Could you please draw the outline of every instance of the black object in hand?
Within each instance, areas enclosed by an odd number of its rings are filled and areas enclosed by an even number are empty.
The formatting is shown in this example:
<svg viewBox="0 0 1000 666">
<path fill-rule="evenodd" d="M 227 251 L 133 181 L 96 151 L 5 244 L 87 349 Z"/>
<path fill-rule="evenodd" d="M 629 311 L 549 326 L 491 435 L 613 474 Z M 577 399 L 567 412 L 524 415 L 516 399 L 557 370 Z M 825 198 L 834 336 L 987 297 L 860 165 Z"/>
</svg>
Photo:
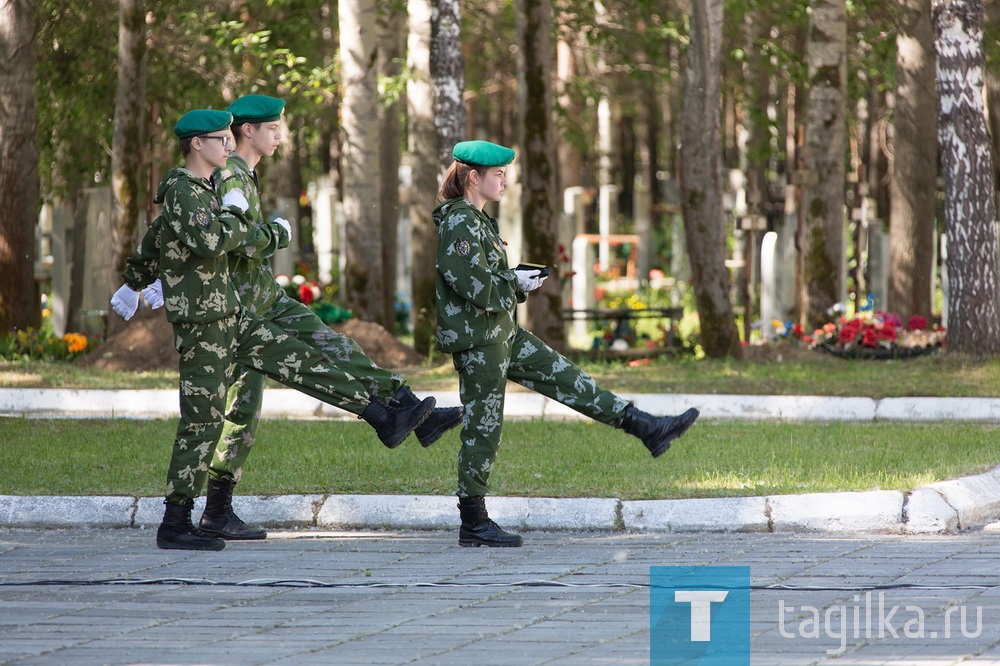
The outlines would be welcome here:
<svg viewBox="0 0 1000 666">
<path fill-rule="evenodd" d="M 545 265 L 530 263 L 519 263 L 514 270 L 535 270 L 539 271 L 538 277 L 546 278 L 549 274 L 549 269 Z"/>
</svg>

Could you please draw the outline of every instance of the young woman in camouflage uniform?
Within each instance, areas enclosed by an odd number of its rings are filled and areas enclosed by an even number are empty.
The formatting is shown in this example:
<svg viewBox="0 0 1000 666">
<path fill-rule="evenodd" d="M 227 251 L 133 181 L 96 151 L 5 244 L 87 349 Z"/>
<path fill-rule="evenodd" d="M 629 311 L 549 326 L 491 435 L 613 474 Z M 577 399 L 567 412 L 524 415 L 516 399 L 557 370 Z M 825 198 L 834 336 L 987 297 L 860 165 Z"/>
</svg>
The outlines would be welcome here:
<svg viewBox="0 0 1000 666">
<path fill-rule="evenodd" d="M 599 422 L 622 429 L 641 439 L 654 458 L 660 455 L 693 424 L 700 412 L 692 407 L 679 416 L 653 417 L 613 393 L 601 389 L 593 378 L 516 322 L 515 306 L 541 285 L 547 274 L 536 268 L 511 270 L 496 221 L 482 210 L 487 202 L 499 202 L 506 186 L 505 168 L 514 158 L 514 150 L 484 141 L 466 141 L 453 148 L 454 162 L 445 177 L 433 218 L 439 232 L 436 285 L 438 347 L 451 355 L 459 375 L 461 400 L 465 409 L 460 439 L 457 492 L 461 519 L 459 542 L 462 546 L 522 546 L 522 537 L 502 530 L 487 514 L 484 498 L 501 440 L 506 381 L 511 380 L 570 407 Z"/>
<path fill-rule="evenodd" d="M 324 402 L 356 413 L 370 424 L 386 446 L 395 447 L 430 415 L 435 403 L 433 397 L 420 401 L 394 383 L 373 388 L 328 360 L 316 346 L 243 308 L 229 272 L 229 253 L 245 247 L 259 248 L 288 241 L 288 231 L 281 223 L 248 224 L 244 211 L 250 207 L 244 196 L 235 191 L 221 207 L 209 179 L 214 168 L 222 168 L 231 150 L 230 112 L 197 109 L 184 115 L 175 127 L 185 159 L 185 167 L 170 170 L 161 183 L 154 201 L 163 204 L 163 211 L 142 242 L 146 250 L 156 247 L 163 303 L 173 328 L 175 345 L 180 354 L 180 418 L 168 472 L 165 515 L 157 533 L 157 546 L 170 549 L 223 550 L 225 541 L 196 529 L 191 522 L 192 503 L 204 486 L 212 456 L 223 432 L 227 392 L 232 383 L 234 363 L 252 369 Z M 126 283 L 112 298 L 113 308 L 128 319 L 135 310 L 140 280 L 130 268 L 143 264 L 133 256 L 124 275 Z M 148 274 L 140 279 L 149 285 Z"/>
</svg>

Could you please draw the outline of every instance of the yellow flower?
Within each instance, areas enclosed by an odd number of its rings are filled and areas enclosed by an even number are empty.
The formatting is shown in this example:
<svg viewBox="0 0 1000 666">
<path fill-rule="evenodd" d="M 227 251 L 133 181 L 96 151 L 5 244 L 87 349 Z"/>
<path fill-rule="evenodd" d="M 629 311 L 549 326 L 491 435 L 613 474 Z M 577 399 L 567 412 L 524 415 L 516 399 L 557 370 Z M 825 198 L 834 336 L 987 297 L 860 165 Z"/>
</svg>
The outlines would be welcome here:
<svg viewBox="0 0 1000 666">
<path fill-rule="evenodd" d="M 66 333 L 63 338 L 67 345 L 67 349 L 69 353 L 75 353 L 83 351 L 87 348 L 87 339 L 85 335 L 74 333 Z"/>
</svg>

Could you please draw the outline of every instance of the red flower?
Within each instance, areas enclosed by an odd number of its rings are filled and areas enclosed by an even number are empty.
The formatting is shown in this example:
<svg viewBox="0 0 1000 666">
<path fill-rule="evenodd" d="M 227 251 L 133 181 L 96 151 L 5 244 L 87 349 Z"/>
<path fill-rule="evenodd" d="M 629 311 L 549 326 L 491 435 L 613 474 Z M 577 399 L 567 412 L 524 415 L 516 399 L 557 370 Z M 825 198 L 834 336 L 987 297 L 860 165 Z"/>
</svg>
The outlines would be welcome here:
<svg viewBox="0 0 1000 666">
<path fill-rule="evenodd" d="M 861 319 L 855 319 L 844 323 L 838 335 L 838 342 L 845 344 L 854 341 L 862 330 L 863 325 Z"/>
<path fill-rule="evenodd" d="M 792 332 L 795 337 L 799 339 L 803 338 L 803 328 L 801 323 L 795 323 L 792 328 Z"/>
<path fill-rule="evenodd" d="M 302 303 L 309 305 L 315 301 L 319 296 L 319 289 L 317 285 L 313 283 L 305 283 L 299 286 L 299 297 Z"/>
<path fill-rule="evenodd" d="M 880 340 L 884 340 L 892 342 L 896 341 L 898 338 L 898 332 L 896 328 L 892 326 L 885 326 L 880 330 L 878 332 L 878 337 Z"/>
<path fill-rule="evenodd" d="M 908 331 L 923 330 L 927 330 L 928 320 L 920 315 L 912 315 L 908 321 L 906 327 Z"/>
<path fill-rule="evenodd" d="M 862 335 L 862 340 L 861 342 L 863 346 L 874 347 L 878 346 L 879 335 L 877 330 L 872 325 L 864 328 Z"/>
</svg>

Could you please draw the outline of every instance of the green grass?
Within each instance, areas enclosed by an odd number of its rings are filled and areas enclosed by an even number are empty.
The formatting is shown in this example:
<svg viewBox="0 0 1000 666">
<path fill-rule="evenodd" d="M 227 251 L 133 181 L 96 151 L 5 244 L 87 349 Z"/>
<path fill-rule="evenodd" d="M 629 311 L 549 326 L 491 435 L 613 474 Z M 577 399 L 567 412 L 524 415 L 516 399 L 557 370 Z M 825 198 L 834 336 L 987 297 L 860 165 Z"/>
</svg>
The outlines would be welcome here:
<svg viewBox="0 0 1000 666">
<path fill-rule="evenodd" d="M 493 477 L 495 495 L 642 499 L 734 496 L 879 489 L 909 490 L 927 483 L 982 471 L 996 465 L 996 427 L 982 424 L 791 423 L 699 423 L 662 457 L 653 461 L 638 440 L 603 425 L 585 422 L 512 421 L 505 425 L 504 442 Z M 340 422 L 267 420 L 260 427 L 258 442 L 238 491 L 242 494 L 272 495 L 309 493 L 364 494 L 451 494 L 454 489 L 458 435 L 454 430 L 429 449 L 422 449 L 412 437 L 396 450 L 385 450 L 366 425 L 356 421 Z M 174 420 L 37 420 L 0 418 L 4 441 L 0 449 L 0 494 L 140 495 L 157 497 L 161 492 L 175 426 Z"/>
<path fill-rule="evenodd" d="M 504 442 L 493 479 L 495 494 L 522 496 L 593 496 L 632 499 L 700 497 L 880 489 L 910 490 L 923 484 L 982 471 L 998 464 L 995 427 L 981 424 L 811 423 L 699 423 L 668 454 L 654 462 L 635 438 L 597 424 L 510 421 L 505 425 Z M 861 396 L 875 398 L 907 396 L 985 397 L 1000 396 L 1000 361 L 975 362 L 948 353 L 902 361 L 847 361 L 817 352 L 780 345 L 749 361 L 680 360 L 661 358 L 637 369 L 622 363 L 581 362 L 604 387 L 617 392 Z M 452 432 L 428 451 L 411 439 L 392 452 L 382 447 L 363 423 L 265 420 L 240 488 L 243 494 L 330 493 L 449 494 L 454 491 L 457 432 Z M 0 494 L 99 494 L 156 496 L 161 493 L 176 421 L 126 421 L 23 420 L 1 418 Z M 77 364 L 0 362 L 0 387 L 46 387 L 119 389 L 176 388 L 176 372 L 135 373 L 105 372 Z M 440 359 L 403 373 L 418 391 L 457 390 L 452 364 Z"/>
<path fill-rule="evenodd" d="M 865 396 L 875 398 L 907 396 L 975 397 L 1000 395 L 1000 360 L 976 362 L 949 354 L 941 354 L 899 361 L 848 361 L 822 353 L 788 346 L 769 349 L 767 358 L 741 361 L 700 360 L 659 358 L 647 366 L 632 367 L 620 362 L 580 362 L 605 388 L 620 392 L 667 393 Z M 97 371 L 83 365 L 32 362 L 0 362 L 0 387 L 122 388 L 176 388 L 177 372 L 134 373 Z M 439 359 L 420 367 L 404 369 L 404 374 L 416 390 L 457 390 L 457 380 L 450 362 Z"/>
</svg>

